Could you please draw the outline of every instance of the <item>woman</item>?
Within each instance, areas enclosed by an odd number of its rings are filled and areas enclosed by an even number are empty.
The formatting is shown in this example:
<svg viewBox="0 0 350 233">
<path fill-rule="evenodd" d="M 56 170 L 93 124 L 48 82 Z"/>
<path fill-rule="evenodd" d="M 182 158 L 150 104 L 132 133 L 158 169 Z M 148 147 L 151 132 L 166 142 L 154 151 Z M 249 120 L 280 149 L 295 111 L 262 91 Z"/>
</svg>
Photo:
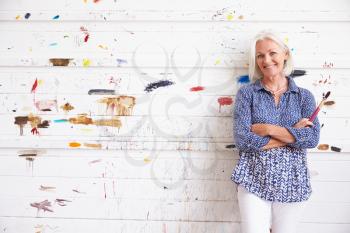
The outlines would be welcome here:
<svg viewBox="0 0 350 233">
<path fill-rule="evenodd" d="M 236 97 L 234 113 L 234 133 L 236 145 L 239 150 L 240 159 L 232 175 L 232 179 L 238 186 L 238 199 L 241 216 L 241 223 L 242 233 L 268 233 L 271 227 L 273 233 L 295 233 L 298 220 L 304 203 L 310 197 L 311 191 L 309 172 L 307 168 L 306 149 L 316 147 L 318 143 L 320 127 L 317 117 L 312 123 L 308 119 L 316 107 L 314 98 L 310 91 L 297 86 L 290 75 L 293 69 L 291 51 L 284 42 L 271 32 L 262 32 L 257 35 L 252 44 L 250 58 L 249 75 L 255 82 L 240 88 Z"/>
</svg>

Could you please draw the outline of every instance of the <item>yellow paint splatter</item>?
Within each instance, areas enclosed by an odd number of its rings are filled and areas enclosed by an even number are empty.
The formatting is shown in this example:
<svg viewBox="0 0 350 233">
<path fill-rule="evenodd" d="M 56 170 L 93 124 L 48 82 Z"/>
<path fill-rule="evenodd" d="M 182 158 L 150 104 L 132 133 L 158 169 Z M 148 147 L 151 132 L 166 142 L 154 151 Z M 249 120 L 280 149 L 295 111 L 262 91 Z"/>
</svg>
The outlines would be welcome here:
<svg viewBox="0 0 350 233">
<path fill-rule="evenodd" d="M 289 40 L 287 36 L 285 39 L 285 43 L 288 43 Z"/>
<path fill-rule="evenodd" d="M 84 3 L 87 3 L 87 0 L 83 0 Z"/>
<path fill-rule="evenodd" d="M 215 65 L 221 64 L 219 63 L 221 62 L 220 59 L 218 59 L 215 61 Z"/>
<path fill-rule="evenodd" d="M 89 59 L 83 59 L 83 66 L 85 67 L 89 67 L 91 64 L 91 60 Z"/>
<path fill-rule="evenodd" d="M 232 13 L 231 13 L 227 15 L 227 20 L 230 20 L 228 21 L 233 20 L 234 17 Z"/>
<path fill-rule="evenodd" d="M 83 132 L 84 132 L 88 133 L 93 131 L 93 129 L 83 128 L 84 129 L 79 129 Z"/>
<path fill-rule="evenodd" d="M 18 15 L 14 18 L 17 20 L 18 20 L 22 17 L 19 15 Z"/>
<path fill-rule="evenodd" d="M 98 45 L 99 48 L 106 50 L 108 50 L 108 47 L 103 45 Z"/>
<path fill-rule="evenodd" d="M 70 142 L 69 145 L 70 147 L 74 147 L 74 148 L 82 146 L 81 145 L 81 144 L 77 142 Z"/>
<path fill-rule="evenodd" d="M 147 163 L 151 162 L 151 158 L 150 160 L 149 157 L 145 157 L 147 158 L 144 158 L 144 162 Z"/>
<path fill-rule="evenodd" d="M 42 85 L 44 82 L 44 80 L 38 80 L 38 85 Z"/>
</svg>

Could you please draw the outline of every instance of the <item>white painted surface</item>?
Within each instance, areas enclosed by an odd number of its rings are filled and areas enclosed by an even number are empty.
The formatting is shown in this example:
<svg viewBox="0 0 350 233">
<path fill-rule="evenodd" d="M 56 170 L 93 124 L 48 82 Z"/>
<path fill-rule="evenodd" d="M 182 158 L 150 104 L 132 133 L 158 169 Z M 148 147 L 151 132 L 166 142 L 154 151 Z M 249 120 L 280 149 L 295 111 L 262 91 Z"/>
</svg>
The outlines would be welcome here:
<svg viewBox="0 0 350 233">
<path fill-rule="evenodd" d="M 309 151 L 309 163 L 312 176 L 313 194 L 308 204 L 298 231 L 302 233 L 350 233 L 350 139 L 349 135 L 350 69 L 350 3 L 346 0 L 321 0 L 316 2 L 278 0 L 260 1 L 183 1 L 150 0 L 146 1 L 106 0 L 49 1 L 3 0 L 0 4 L 0 183 L 0 231 L 12 233 L 32 232 L 49 233 L 53 232 L 72 233 L 80 232 L 167 233 L 224 233 L 239 232 L 239 215 L 234 185 L 230 180 L 230 174 L 238 159 L 237 152 L 225 147 L 234 143 L 232 136 L 232 111 L 236 92 L 240 86 L 239 76 L 247 74 L 247 51 L 250 38 L 262 29 L 271 28 L 280 33 L 292 48 L 297 69 L 307 70 L 307 75 L 296 78 L 298 84 L 311 90 L 318 101 L 324 92 L 331 91 L 331 98 L 336 104 L 324 108 L 318 117 L 323 125 L 320 143 L 341 148 L 342 153 L 314 149 Z M 128 115 L 118 116 L 99 101 L 107 96 L 87 94 L 92 89 L 112 89 L 116 96 L 134 96 L 137 102 Z M 76 118 L 80 114 L 85 114 L 94 121 L 116 117 L 121 121 L 121 128 L 81 124 L 57 123 L 53 120 Z M 38 128 L 40 135 L 32 135 L 30 123 L 25 125 L 21 137 L 19 126 L 14 124 L 16 116 L 29 116 L 29 113 L 49 121 L 49 128 Z M 160 80 L 171 80 L 175 84 L 146 93 L 145 88 L 148 84 Z M 49 200 L 51 212 L 38 211 L 29 203 L 37 203 Z M 50 58 L 71 59 L 67 67 L 53 67 Z M 220 106 L 217 100 L 222 97 L 233 98 L 233 104 Z M 19 154 L 38 153 L 31 162 Z M 48 102 L 55 103 L 49 106 L 52 111 L 42 111 L 39 107 Z M 75 108 L 67 112 L 60 107 L 68 102 Z M 194 92 L 189 89 L 202 85 L 205 90 Z M 36 79 L 38 84 L 34 93 L 30 93 Z M 78 147 L 69 147 L 73 141 Z M 101 148 L 93 150 L 92 144 Z M 67 200 L 60 203 L 57 199 Z"/>
</svg>

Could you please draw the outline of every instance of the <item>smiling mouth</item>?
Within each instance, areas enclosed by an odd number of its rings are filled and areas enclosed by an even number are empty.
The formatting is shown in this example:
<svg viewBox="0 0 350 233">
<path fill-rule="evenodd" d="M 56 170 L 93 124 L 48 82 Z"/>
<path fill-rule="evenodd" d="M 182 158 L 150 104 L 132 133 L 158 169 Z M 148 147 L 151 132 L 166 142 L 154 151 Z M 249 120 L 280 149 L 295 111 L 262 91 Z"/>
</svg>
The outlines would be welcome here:
<svg viewBox="0 0 350 233">
<path fill-rule="evenodd" d="M 265 66 L 264 65 L 264 69 L 268 69 L 274 67 L 276 65 L 274 64 L 271 65 Z"/>
</svg>

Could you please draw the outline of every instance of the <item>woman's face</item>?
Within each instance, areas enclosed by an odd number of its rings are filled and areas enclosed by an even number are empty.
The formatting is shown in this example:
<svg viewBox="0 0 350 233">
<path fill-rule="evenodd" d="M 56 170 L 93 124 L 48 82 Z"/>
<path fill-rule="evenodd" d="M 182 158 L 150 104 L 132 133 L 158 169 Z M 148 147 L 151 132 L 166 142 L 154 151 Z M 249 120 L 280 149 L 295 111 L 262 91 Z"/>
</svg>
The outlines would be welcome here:
<svg viewBox="0 0 350 233">
<path fill-rule="evenodd" d="M 264 77 L 273 77 L 277 75 L 279 75 L 283 73 L 284 63 L 285 60 L 287 60 L 288 56 L 287 52 L 283 51 L 283 49 L 275 42 L 269 39 L 265 39 L 263 40 L 259 40 L 256 44 L 256 62 L 262 73 Z"/>
</svg>

